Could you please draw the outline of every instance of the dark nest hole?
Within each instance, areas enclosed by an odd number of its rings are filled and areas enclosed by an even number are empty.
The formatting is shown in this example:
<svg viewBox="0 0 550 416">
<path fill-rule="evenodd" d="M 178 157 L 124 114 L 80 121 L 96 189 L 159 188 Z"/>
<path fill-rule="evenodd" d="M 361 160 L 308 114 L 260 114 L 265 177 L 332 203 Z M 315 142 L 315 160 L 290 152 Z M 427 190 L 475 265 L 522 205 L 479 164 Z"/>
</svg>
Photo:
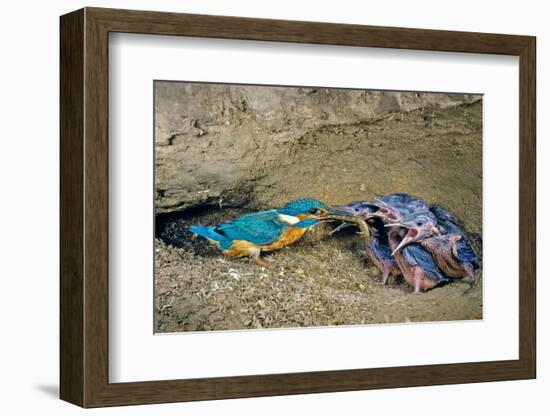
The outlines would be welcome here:
<svg viewBox="0 0 550 416">
<path fill-rule="evenodd" d="M 198 206 L 182 211 L 167 213 L 160 213 L 155 216 L 155 238 L 161 240 L 166 244 L 177 248 L 181 248 L 203 256 L 210 256 L 216 254 L 220 252 L 206 240 L 202 238 L 197 237 L 187 229 L 191 225 L 214 225 L 228 220 L 244 213 L 245 210 L 237 208 L 218 208 L 211 206 Z"/>
</svg>

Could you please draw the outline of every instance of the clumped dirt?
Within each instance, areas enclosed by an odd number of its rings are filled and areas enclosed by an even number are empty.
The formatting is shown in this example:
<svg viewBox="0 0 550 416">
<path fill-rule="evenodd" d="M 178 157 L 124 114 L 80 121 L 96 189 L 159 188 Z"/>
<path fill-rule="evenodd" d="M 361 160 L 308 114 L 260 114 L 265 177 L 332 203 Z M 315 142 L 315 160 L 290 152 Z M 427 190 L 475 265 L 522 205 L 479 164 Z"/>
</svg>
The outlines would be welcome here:
<svg viewBox="0 0 550 416">
<path fill-rule="evenodd" d="M 203 239 L 194 236 L 186 230 L 189 224 L 217 224 L 247 212 L 277 207 L 292 199 L 312 196 L 334 206 L 393 192 L 406 192 L 453 210 L 463 221 L 481 258 L 482 212 L 482 106 L 480 100 L 471 103 L 442 107 L 424 107 L 410 111 L 390 111 L 359 122 L 334 122 L 311 126 L 295 135 L 287 134 L 283 140 L 274 133 L 274 144 L 265 136 L 258 146 L 252 142 L 243 155 L 253 151 L 256 162 L 250 171 L 236 165 L 239 173 L 219 194 L 213 192 L 220 183 L 219 177 L 201 176 L 197 190 L 184 188 L 169 197 L 187 198 L 193 202 L 175 203 L 171 212 L 165 194 L 157 199 L 155 271 L 155 302 L 156 332 L 248 329 L 482 319 L 482 275 L 478 271 L 480 286 L 465 295 L 468 283 L 458 280 L 419 295 L 413 295 L 406 283 L 396 282 L 384 287 L 378 284 L 379 272 L 363 255 L 363 240 L 351 227 L 329 237 L 328 232 L 334 225 L 320 224 L 295 245 L 262 256 L 273 268 L 264 269 L 247 259 L 228 258 Z M 169 157 L 179 161 L 179 145 L 165 145 L 157 155 L 157 166 L 167 166 Z M 209 148 L 200 149 L 212 171 L 220 161 L 209 160 Z M 182 169 L 196 169 L 181 158 Z M 242 114 L 242 124 L 252 116 L 248 110 Z M 216 158 L 224 158 L 222 150 L 214 152 Z M 208 197 L 203 196 L 201 189 L 209 190 Z M 238 114 L 231 113 L 233 124 Z M 185 180 L 192 184 L 192 175 Z"/>
</svg>

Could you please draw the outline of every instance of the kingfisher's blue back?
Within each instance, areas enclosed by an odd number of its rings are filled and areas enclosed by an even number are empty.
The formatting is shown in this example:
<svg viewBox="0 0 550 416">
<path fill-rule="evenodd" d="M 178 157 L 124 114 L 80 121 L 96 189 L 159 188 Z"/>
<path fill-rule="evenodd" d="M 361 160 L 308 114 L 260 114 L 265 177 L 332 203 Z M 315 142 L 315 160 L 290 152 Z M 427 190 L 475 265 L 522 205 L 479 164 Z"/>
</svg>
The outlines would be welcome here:
<svg viewBox="0 0 550 416">
<path fill-rule="evenodd" d="M 219 243 L 220 247 L 225 250 L 229 249 L 234 240 L 243 240 L 251 242 L 258 245 L 266 245 L 275 242 L 290 225 L 280 220 L 278 211 L 274 210 L 246 214 L 232 221 L 215 226 L 189 226 L 190 231 L 201 236 Z"/>
</svg>

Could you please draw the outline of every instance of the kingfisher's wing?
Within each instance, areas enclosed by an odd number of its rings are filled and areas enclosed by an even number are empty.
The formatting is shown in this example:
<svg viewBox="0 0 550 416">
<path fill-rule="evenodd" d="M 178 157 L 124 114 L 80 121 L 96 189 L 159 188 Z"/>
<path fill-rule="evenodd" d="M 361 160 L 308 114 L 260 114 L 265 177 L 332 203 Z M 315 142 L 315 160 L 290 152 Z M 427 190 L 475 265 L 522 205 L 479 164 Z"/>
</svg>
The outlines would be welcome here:
<svg viewBox="0 0 550 416">
<path fill-rule="evenodd" d="M 216 227 L 216 231 L 231 240 L 245 240 L 260 245 L 264 245 L 272 243 L 278 240 L 283 232 L 290 226 L 279 220 L 279 213 L 273 209 L 269 211 L 263 211 L 244 215 L 230 222 L 222 224 Z"/>
<path fill-rule="evenodd" d="M 264 211 L 261 211 L 245 214 L 231 221 L 232 222 L 237 222 L 256 221 L 263 220 L 270 221 L 274 221 L 278 219 L 279 215 L 278 211 L 274 210 L 268 210 Z"/>
<path fill-rule="evenodd" d="M 442 282 L 451 280 L 450 278 L 441 272 L 441 271 L 437 266 L 431 254 L 425 248 L 418 244 L 411 244 L 403 248 L 403 254 L 406 260 L 413 265 L 421 267 L 431 279 Z"/>
</svg>

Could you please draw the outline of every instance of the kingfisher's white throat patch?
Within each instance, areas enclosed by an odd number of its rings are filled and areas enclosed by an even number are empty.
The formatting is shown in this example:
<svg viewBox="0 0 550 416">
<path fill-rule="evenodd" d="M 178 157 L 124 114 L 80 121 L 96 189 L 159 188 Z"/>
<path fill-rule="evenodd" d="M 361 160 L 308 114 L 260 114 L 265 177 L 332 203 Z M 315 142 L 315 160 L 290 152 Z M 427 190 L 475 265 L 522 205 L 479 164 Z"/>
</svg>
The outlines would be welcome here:
<svg viewBox="0 0 550 416">
<path fill-rule="evenodd" d="M 282 214 L 279 214 L 279 218 L 281 221 L 286 223 L 290 225 L 293 225 L 301 221 L 300 220 L 298 217 Z"/>
</svg>

